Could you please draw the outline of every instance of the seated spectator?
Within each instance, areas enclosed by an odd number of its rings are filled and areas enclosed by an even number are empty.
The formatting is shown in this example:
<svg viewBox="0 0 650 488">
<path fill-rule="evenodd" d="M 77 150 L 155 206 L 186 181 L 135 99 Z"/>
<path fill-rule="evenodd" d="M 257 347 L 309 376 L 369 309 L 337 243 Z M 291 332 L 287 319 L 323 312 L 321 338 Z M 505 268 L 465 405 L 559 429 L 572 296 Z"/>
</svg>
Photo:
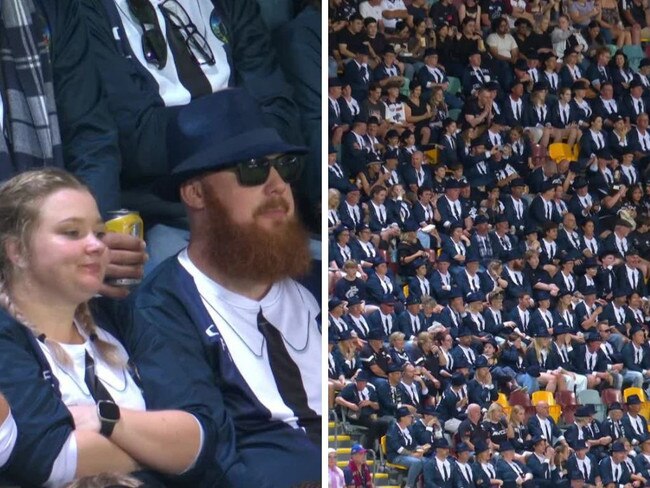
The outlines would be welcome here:
<svg viewBox="0 0 650 488">
<path fill-rule="evenodd" d="M 83 474 L 98 474 L 107 470 L 124 474 L 144 468 L 171 476 L 200 474 L 205 466 L 214 429 L 209 411 L 202 409 L 145 411 L 145 397 L 127 368 L 129 355 L 114 335 L 95 323 L 88 302 L 101 288 L 108 261 L 107 246 L 100 240 L 105 231 L 96 203 L 89 190 L 71 175 L 57 170 L 41 170 L 18 175 L 0 187 L 0 207 L 5 218 L 0 231 L 2 242 L 2 361 L 6 362 L 0 388 L 8 401 L 19 434 L 3 473 L 14 483 L 36 485 L 47 484 L 62 485 Z M 171 371 L 167 379 L 175 379 L 180 390 L 186 384 Z M 162 443 L 169 446 L 164 450 L 149 448 Z"/>
<path fill-rule="evenodd" d="M 328 448 L 328 480 L 332 487 L 333 488 L 345 488 L 347 484 L 344 475 L 343 471 L 337 466 L 337 451 L 333 448 Z"/>
<path fill-rule="evenodd" d="M 350 451 L 350 461 L 343 471 L 345 478 L 345 487 L 362 488 L 373 488 L 372 475 L 366 459 L 366 450 L 359 444 L 354 444 Z"/>
<path fill-rule="evenodd" d="M 417 479 L 423 468 L 422 456 L 427 451 L 433 447 L 430 445 L 418 445 L 412 434 L 412 430 L 413 416 L 406 407 L 400 407 L 396 413 L 395 420 L 389 427 L 387 433 L 387 458 L 392 463 L 402 465 L 408 468 L 407 478 L 405 488 L 415 488 Z"/>
</svg>

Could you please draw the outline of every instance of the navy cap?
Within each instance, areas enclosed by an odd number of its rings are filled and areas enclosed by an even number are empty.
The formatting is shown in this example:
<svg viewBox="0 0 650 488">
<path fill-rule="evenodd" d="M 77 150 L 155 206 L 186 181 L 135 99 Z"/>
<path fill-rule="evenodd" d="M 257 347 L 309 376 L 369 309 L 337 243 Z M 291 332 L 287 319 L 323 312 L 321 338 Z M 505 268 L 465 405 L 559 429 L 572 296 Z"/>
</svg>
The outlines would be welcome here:
<svg viewBox="0 0 650 488">
<path fill-rule="evenodd" d="M 382 264 L 386 264 L 386 260 L 382 257 L 380 256 L 376 256 L 373 260 L 373 262 L 372 263 L 375 268 L 380 265 Z"/>
<path fill-rule="evenodd" d="M 622 410 L 622 407 L 620 403 L 618 402 L 614 402 L 608 405 L 608 412 L 610 412 L 614 410 Z"/>
<path fill-rule="evenodd" d="M 473 292 L 468 294 L 465 299 L 466 303 L 477 302 L 484 302 L 485 300 L 485 294 L 479 291 L 480 292 Z"/>
<path fill-rule="evenodd" d="M 387 368 L 387 373 L 401 373 L 402 369 L 401 366 L 396 363 L 390 363 Z"/>
<path fill-rule="evenodd" d="M 343 303 L 338 297 L 335 296 L 328 300 L 328 309 L 332 310 L 333 309 L 339 306 Z"/>
<path fill-rule="evenodd" d="M 466 384 L 466 379 L 464 375 L 460 373 L 455 373 L 452 375 L 451 382 L 452 386 L 462 386 Z"/>
<path fill-rule="evenodd" d="M 541 186 L 541 193 L 544 193 L 553 189 L 555 189 L 556 184 L 555 186 L 554 180 L 549 179 L 549 180 L 544 181 Z"/>
<path fill-rule="evenodd" d="M 621 288 L 618 288 L 614 291 L 613 296 L 614 298 L 627 297 L 627 293 L 625 289 Z"/>
<path fill-rule="evenodd" d="M 545 290 L 540 290 L 536 293 L 537 299 L 538 301 L 543 300 L 550 300 L 551 297 L 549 292 Z"/>
<path fill-rule="evenodd" d="M 482 223 L 487 223 L 489 222 L 488 217 L 482 214 L 479 214 L 474 220 L 474 224 L 477 225 L 484 224 Z"/>
<path fill-rule="evenodd" d="M 644 58 L 640 61 L 639 65 L 639 69 L 644 67 L 646 66 L 650 66 L 650 58 Z"/>
<path fill-rule="evenodd" d="M 616 441 L 618 442 L 614 442 L 611 449 L 611 452 L 627 452 L 627 451 L 623 443 Z"/>
<path fill-rule="evenodd" d="M 542 81 L 537 81 L 539 82 L 534 83 L 532 91 L 535 92 L 546 90 L 548 89 L 548 85 L 546 82 Z"/>
<path fill-rule="evenodd" d="M 254 98 L 246 90 L 239 88 L 228 88 L 197 99 L 192 103 L 179 107 L 175 114 L 167 123 L 166 140 L 168 166 L 172 169 L 167 175 L 155 183 L 154 192 L 164 199 L 171 201 L 180 201 L 180 186 L 192 178 L 208 173 L 233 168 L 241 161 L 268 156 L 272 154 L 306 154 L 309 148 L 288 144 L 282 139 L 276 130 L 267 126 L 264 114 Z"/>
<path fill-rule="evenodd" d="M 449 226 L 449 230 L 450 234 L 453 230 L 460 228 L 461 230 L 463 227 L 464 226 L 457 222 L 453 223 Z"/>
<path fill-rule="evenodd" d="M 357 295 L 355 295 L 347 299 L 348 305 L 348 307 L 356 305 L 363 303 L 362 302 L 361 298 Z"/>
<path fill-rule="evenodd" d="M 461 325 L 458 329 L 458 333 L 457 335 L 459 338 L 464 337 L 471 336 L 473 335 L 471 330 L 467 326 Z"/>
<path fill-rule="evenodd" d="M 588 186 L 588 182 L 583 178 L 577 178 L 574 180 L 573 187 L 576 190 Z"/>
<path fill-rule="evenodd" d="M 426 266 L 428 261 L 427 260 L 426 258 L 418 258 L 411 264 L 413 264 L 413 268 L 416 269 L 422 266 Z"/>
<path fill-rule="evenodd" d="M 561 265 L 565 264 L 569 262 L 575 262 L 576 259 L 575 258 L 573 254 L 569 253 L 564 253 L 560 259 L 560 263 Z"/>
<path fill-rule="evenodd" d="M 547 440 L 545 436 L 541 435 L 537 434 L 539 435 L 535 435 L 531 440 L 531 445 L 534 446 L 539 443 Z"/>
<path fill-rule="evenodd" d="M 528 71 L 528 66 L 526 61 L 522 59 L 518 59 L 520 60 L 517 60 L 513 68 L 521 71 Z M 515 82 L 521 83 L 522 82 L 518 80 L 514 80 L 510 85 L 510 89 L 511 89 L 515 86 Z"/>
<path fill-rule="evenodd" d="M 523 178 L 518 177 L 518 178 L 513 179 L 510 184 L 511 187 L 522 187 L 526 186 L 526 184 Z"/>
<path fill-rule="evenodd" d="M 597 290 L 596 290 L 595 286 L 587 286 L 582 290 L 583 295 L 593 295 L 597 294 Z"/>
<path fill-rule="evenodd" d="M 602 338 L 600 334 L 597 332 L 589 332 L 591 333 L 587 333 L 585 337 L 585 341 L 588 343 L 598 342 L 602 342 Z"/>
<path fill-rule="evenodd" d="M 499 452 L 515 451 L 514 450 L 513 444 L 508 441 L 505 441 L 500 444 Z"/>
<path fill-rule="evenodd" d="M 422 303 L 421 298 L 421 297 L 411 293 L 406 300 L 406 305 L 418 305 Z"/>
<path fill-rule="evenodd" d="M 641 332 L 644 330 L 640 325 L 636 324 L 634 325 L 633 325 L 630 331 L 630 337 L 637 333 L 637 332 Z"/>
<path fill-rule="evenodd" d="M 370 372 L 366 370 L 361 370 L 356 376 L 356 380 L 357 382 L 364 381 L 368 382 L 371 378 Z"/>
<path fill-rule="evenodd" d="M 407 407 L 399 407 L 396 412 L 395 418 L 399 421 L 401 418 L 412 415 Z"/>
<path fill-rule="evenodd" d="M 343 84 L 342 80 L 338 77 L 332 77 L 328 79 L 328 87 L 339 87 L 343 86 Z"/>
<path fill-rule="evenodd" d="M 343 341 L 344 340 L 348 340 L 352 338 L 352 331 L 348 329 L 345 329 L 339 333 L 339 340 Z"/>
<path fill-rule="evenodd" d="M 530 224 L 525 227 L 524 234 L 526 236 L 534 233 L 538 233 L 540 232 L 538 227 Z"/>
<path fill-rule="evenodd" d="M 366 337 L 367 337 L 368 340 L 380 340 L 384 341 L 385 335 L 384 331 L 378 328 L 374 329 L 370 329 Z"/>
<path fill-rule="evenodd" d="M 577 450 L 588 449 L 588 447 L 584 439 L 579 439 L 575 444 L 575 445 L 574 449 Z"/>
<path fill-rule="evenodd" d="M 441 438 L 435 440 L 434 444 L 436 449 L 449 449 L 450 447 L 449 443 L 445 437 L 441 437 Z"/>
<path fill-rule="evenodd" d="M 466 255 L 465 263 L 475 262 L 479 262 L 480 261 L 478 253 L 472 250 L 471 246 Z"/>
<path fill-rule="evenodd" d="M 421 408 L 421 411 L 422 415 L 437 416 L 437 412 L 435 407 L 430 405 L 426 405 Z"/>
<path fill-rule="evenodd" d="M 334 229 L 333 234 L 335 238 L 338 238 L 339 235 L 344 232 L 350 230 L 347 226 L 343 225 L 339 225 Z"/>
<path fill-rule="evenodd" d="M 455 449 L 457 454 L 458 453 L 467 452 L 471 452 L 471 450 L 469 446 L 466 443 L 462 442 L 458 444 L 457 444 Z"/>
<path fill-rule="evenodd" d="M 642 403 L 638 395 L 634 394 L 628 397 L 626 403 L 628 405 L 637 405 Z"/>
<path fill-rule="evenodd" d="M 587 258 L 583 261 L 583 264 L 584 268 L 591 268 L 598 267 L 598 263 L 595 257 L 592 256 Z"/>
<path fill-rule="evenodd" d="M 489 446 L 486 442 L 482 440 L 478 440 L 474 445 L 475 449 L 474 450 L 475 454 L 479 454 L 481 453 L 489 450 Z"/>
<path fill-rule="evenodd" d="M 461 290 L 457 287 L 452 287 L 451 291 L 449 293 L 449 299 L 462 298 L 463 298 L 463 296 Z"/>
<path fill-rule="evenodd" d="M 454 371 L 456 371 L 463 368 L 470 368 L 470 364 L 466 357 L 463 355 L 459 355 L 459 357 L 454 361 L 453 370 Z"/>
<path fill-rule="evenodd" d="M 591 416 L 591 411 L 586 405 L 582 405 L 577 408 L 575 415 L 577 417 L 587 417 Z"/>
<path fill-rule="evenodd" d="M 568 326 L 563 323 L 559 324 L 553 328 L 553 336 L 558 336 L 564 334 L 571 333 L 572 329 Z"/>
<path fill-rule="evenodd" d="M 439 262 L 451 262 L 451 260 L 448 254 L 443 252 L 437 257 L 436 261 Z"/>
<path fill-rule="evenodd" d="M 507 217 L 505 214 L 498 214 L 495 219 L 495 223 L 499 223 L 508 222 L 508 218 Z"/>
<path fill-rule="evenodd" d="M 609 160 L 612 159 L 612 155 L 609 149 L 605 147 L 601 149 L 596 151 L 596 155 L 598 158 L 607 159 Z"/>
</svg>

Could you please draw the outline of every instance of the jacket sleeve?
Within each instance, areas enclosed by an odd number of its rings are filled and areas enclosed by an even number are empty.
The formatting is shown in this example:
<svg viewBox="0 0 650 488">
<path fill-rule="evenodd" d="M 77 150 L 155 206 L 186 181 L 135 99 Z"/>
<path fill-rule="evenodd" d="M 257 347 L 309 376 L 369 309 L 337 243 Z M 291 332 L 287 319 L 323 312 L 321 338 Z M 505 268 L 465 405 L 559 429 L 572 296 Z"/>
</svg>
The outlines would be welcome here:
<svg viewBox="0 0 650 488">
<path fill-rule="evenodd" d="M 45 483 L 49 477 L 55 460 L 59 454 L 65 442 L 74 430 L 72 418 L 65 405 L 56 394 L 49 380 L 44 379 L 40 366 L 33 353 L 20 324 L 3 322 L 0 326 L 0 388 L 10 405 L 18 430 L 18 437 L 12 453 L 5 467 L 6 474 L 14 483 L 23 486 L 39 486 Z"/>
<path fill-rule="evenodd" d="M 102 214 L 120 208 L 120 188 L 119 181 L 121 162 L 118 144 L 117 128 L 104 100 L 99 74 L 93 62 L 93 53 L 89 46 L 87 32 L 82 23 L 78 2 L 71 0 L 63 0 L 49 3 L 48 8 L 56 8 L 51 23 L 52 37 L 51 42 L 52 64 L 55 96 L 63 146 L 63 154 L 66 168 L 88 184 L 97 199 Z"/>
<path fill-rule="evenodd" d="M 186 411 L 194 415 L 201 424 L 205 434 L 202 451 L 193 470 L 183 475 L 185 481 L 203 476 L 227 485 L 269 487 L 268 482 L 260 478 L 245 466 L 237 450 L 235 431 L 233 422 L 226 410 L 221 390 L 217 387 L 214 372 L 205 355 L 198 351 L 192 319 L 184 312 L 183 307 L 168 296 L 155 298 L 165 300 L 165 306 L 152 306 L 153 303 L 135 302 L 132 319 L 125 334 L 129 354 L 139 373 L 148 409 L 173 409 Z"/>
</svg>

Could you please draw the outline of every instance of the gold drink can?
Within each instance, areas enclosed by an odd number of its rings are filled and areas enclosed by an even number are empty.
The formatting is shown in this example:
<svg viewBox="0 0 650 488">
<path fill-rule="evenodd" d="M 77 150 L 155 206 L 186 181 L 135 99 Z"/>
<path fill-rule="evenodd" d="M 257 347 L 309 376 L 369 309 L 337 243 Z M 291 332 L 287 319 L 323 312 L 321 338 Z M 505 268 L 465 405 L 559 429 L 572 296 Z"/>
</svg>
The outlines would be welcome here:
<svg viewBox="0 0 650 488">
<path fill-rule="evenodd" d="M 124 209 L 108 212 L 109 220 L 106 221 L 105 226 L 106 232 L 112 232 L 126 234 L 143 239 L 144 235 L 143 225 L 143 221 L 138 212 Z M 106 282 L 114 286 L 123 286 L 130 287 L 139 284 L 142 280 L 133 278 L 106 279 Z"/>
</svg>

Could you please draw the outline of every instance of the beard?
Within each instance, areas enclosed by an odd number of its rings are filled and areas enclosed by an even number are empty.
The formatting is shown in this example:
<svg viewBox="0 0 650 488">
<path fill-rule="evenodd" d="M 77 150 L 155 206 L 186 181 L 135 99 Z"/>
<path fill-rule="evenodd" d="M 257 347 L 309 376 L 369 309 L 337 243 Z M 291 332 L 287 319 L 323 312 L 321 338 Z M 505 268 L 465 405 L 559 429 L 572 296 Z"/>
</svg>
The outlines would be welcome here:
<svg viewBox="0 0 650 488">
<path fill-rule="evenodd" d="M 276 223 L 270 231 L 256 223 L 238 224 L 232 220 L 227 208 L 221 203 L 214 192 L 208 191 L 205 196 L 205 204 L 209 217 L 207 225 L 200 231 L 206 242 L 214 243 L 209 248 L 209 262 L 227 276 L 272 283 L 288 278 L 298 278 L 307 274 L 311 264 L 311 257 L 308 244 L 309 240 L 307 231 L 295 215 L 282 222 Z M 289 204 L 281 197 L 274 197 L 256 209 L 253 215 L 255 217 L 270 209 L 280 208 L 289 211 Z"/>
</svg>

